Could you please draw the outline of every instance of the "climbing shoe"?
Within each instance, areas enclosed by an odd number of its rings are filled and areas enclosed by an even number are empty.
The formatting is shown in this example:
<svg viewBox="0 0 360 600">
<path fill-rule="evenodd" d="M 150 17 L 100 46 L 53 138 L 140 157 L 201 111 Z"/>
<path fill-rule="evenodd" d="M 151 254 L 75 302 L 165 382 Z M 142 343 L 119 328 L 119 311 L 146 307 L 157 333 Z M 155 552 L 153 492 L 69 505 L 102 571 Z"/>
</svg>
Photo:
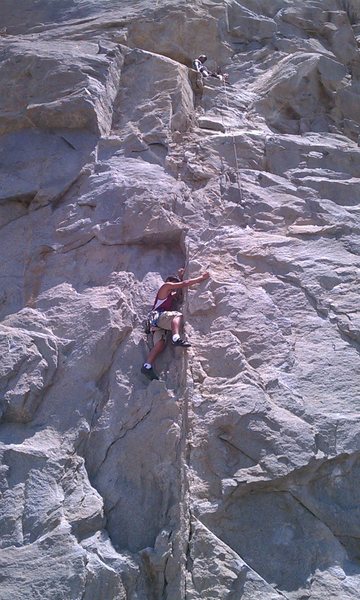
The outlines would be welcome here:
<svg viewBox="0 0 360 600">
<path fill-rule="evenodd" d="M 172 341 L 172 345 L 174 346 L 186 348 L 191 347 L 191 344 L 188 342 L 184 340 L 180 339 L 179 338 L 176 342 Z"/>
<path fill-rule="evenodd" d="M 149 369 L 148 369 L 144 366 L 142 366 L 141 371 L 141 373 L 145 375 L 148 379 L 153 380 L 159 380 L 159 378 L 156 374 L 152 367 Z"/>
</svg>

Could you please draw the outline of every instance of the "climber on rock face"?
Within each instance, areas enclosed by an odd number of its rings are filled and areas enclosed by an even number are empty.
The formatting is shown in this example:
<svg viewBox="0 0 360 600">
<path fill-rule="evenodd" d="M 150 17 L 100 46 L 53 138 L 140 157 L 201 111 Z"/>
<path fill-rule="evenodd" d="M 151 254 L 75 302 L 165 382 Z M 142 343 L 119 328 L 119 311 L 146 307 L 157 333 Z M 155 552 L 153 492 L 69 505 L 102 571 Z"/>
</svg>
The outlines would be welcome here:
<svg viewBox="0 0 360 600">
<path fill-rule="evenodd" d="M 183 288 L 191 287 L 209 278 L 209 272 L 204 272 L 201 276 L 191 279 L 183 280 L 184 269 L 179 269 L 178 273 L 179 277 L 169 276 L 163 285 L 158 290 L 150 316 L 150 332 L 153 337 L 153 347 L 149 353 L 141 369 L 141 373 L 151 380 L 155 379 L 159 379 L 153 368 L 153 364 L 157 356 L 164 350 L 166 343 L 166 335 L 167 331 L 172 331 L 172 345 L 176 347 L 188 348 L 192 344 L 180 338 L 180 329 L 182 321 L 182 313 L 172 309 L 176 301 L 179 300 L 179 294 Z"/>
<path fill-rule="evenodd" d="M 213 77 L 219 79 L 220 81 L 224 81 L 226 79 L 227 75 L 222 75 L 214 72 L 210 72 L 204 64 L 207 60 L 207 56 L 203 54 L 200 55 L 200 56 L 193 61 L 193 67 L 197 72 L 201 73 L 204 78 L 209 77 Z"/>
</svg>

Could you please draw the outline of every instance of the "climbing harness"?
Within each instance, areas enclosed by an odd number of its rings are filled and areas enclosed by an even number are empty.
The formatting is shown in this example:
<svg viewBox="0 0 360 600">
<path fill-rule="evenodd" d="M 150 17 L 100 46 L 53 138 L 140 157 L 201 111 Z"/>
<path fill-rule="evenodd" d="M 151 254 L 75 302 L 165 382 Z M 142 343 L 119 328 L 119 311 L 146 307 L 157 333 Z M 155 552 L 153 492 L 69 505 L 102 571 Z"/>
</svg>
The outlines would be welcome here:
<svg viewBox="0 0 360 600">
<path fill-rule="evenodd" d="M 172 292 L 170 292 L 165 299 L 159 299 L 157 294 L 153 306 L 151 310 L 148 314 L 145 320 L 144 325 L 144 330 L 146 334 L 150 334 L 152 329 L 157 326 L 158 321 L 162 312 L 172 309 L 173 302 L 174 300 L 174 296 Z"/>
</svg>

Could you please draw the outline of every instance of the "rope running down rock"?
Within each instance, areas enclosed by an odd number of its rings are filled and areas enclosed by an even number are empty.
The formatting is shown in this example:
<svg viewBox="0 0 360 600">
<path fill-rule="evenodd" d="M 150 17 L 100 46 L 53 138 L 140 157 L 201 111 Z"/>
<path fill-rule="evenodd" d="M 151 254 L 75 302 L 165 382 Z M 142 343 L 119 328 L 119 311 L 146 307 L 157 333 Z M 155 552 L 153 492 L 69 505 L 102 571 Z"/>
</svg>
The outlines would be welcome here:
<svg viewBox="0 0 360 600">
<path fill-rule="evenodd" d="M 239 203 L 241 207 L 243 204 L 243 197 L 241 181 L 239 163 L 236 145 L 235 135 L 233 133 L 231 136 L 232 138 L 234 154 L 236 175 L 236 179 L 238 188 L 239 196 Z M 211 233 L 211 238 L 192 256 L 192 260 L 202 252 L 210 242 L 214 240 L 214 234 L 224 223 L 230 216 L 237 207 L 237 203 L 221 220 L 220 222 Z M 228 103 L 226 84 L 225 79 L 223 79 L 223 85 L 225 97 L 225 101 L 228 112 L 230 111 L 229 102 Z M 188 250 L 185 264 L 185 268 L 187 268 L 189 261 L 189 252 Z M 223 117 L 222 115 L 222 121 L 224 129 L 226 129 Z"/>
</svg>

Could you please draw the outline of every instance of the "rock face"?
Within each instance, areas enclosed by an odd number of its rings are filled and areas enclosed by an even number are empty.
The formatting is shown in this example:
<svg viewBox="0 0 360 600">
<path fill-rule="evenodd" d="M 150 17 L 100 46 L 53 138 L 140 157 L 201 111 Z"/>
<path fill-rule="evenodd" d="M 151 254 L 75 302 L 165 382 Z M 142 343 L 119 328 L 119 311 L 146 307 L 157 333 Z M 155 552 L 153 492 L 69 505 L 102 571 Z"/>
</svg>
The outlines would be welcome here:
<svg viewBox="0 0 360 600">
<path fill-rule="evenodd" d="M 0 86 L 0 247 L 0 416 L 0 530 L 1 600 L 323 600 L 358 600 L 360 581 L 360 372 L 359 266 L 360 262 L 360 10 L 358 0 L 227 0 L 223 1 L 27 0 L 2 0 Z M 212 279 L 186 292 L 183 307 L 192 347 L 189 351 L 168 347 L 156 364 L 161 380 L 149 383 L 139 372 L 148 347 L 141 325 L 162 279 L 185 264 L 188 278 L 208 268 Z M 194 57 L 205 51 L 211 68 L 230 74 L 226 85 L 215 79 L 202 80 L 190 67 Z"/>
</svg>

